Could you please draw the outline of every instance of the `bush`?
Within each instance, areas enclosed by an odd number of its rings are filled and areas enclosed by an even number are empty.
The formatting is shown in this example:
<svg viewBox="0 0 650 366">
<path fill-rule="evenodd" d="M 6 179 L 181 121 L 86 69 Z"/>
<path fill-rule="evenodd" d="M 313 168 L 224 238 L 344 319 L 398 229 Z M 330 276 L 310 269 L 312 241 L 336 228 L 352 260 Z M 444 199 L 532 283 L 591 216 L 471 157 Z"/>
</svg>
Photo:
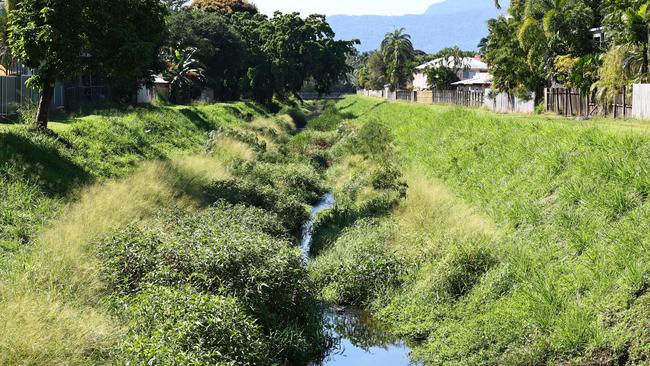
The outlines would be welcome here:
<svg viewBox="0 0 650 366">
<path fill-rule="evenodd" d="M 285 194 L 293 196 L 301 202 L 314 205 L 322 196 L 326 191 L 321 178 L 310 165 L 295 163 L 276 164 L 247 162 L 240 165 L 235 169 L 235 174 L 242 179 L 253 183 L 259 186 L 271 186 Z"/>
<path fill-rule="evenodd" d="M 215 202 L 221 200 L 234 204 L 241 203 L 266 210 L 275 213 L 282 223 L 287 232 L 296 237 L 300 235 L 303 223 L 309 219 L 309 215 L 304 204 L 299 201 L 293 196 L 281 193 L 272 186 L 261 186 L 252 182 L 237 180 L 229 180 L 227 181 L 218 181 L 209 186 L 206 190 L 205 195 L 209 201 Z"/>
<path fill-rule="evenodd" d="M 129 336 L 119 349 L 116 358 L 119 364 L 148 365 L 270 365 L 274 364 L 268 345 L 261 329 L 252 318 L 248 316 L 241 305 L 234 298 L 201 294 L 190 288 L 175 289 L 164 287 L 150 287 L 129 300 L 124 311 L 130 326 Z"/>
<path fill-rule="evenodd" d="M 292 108 L 287 111 L 287 113 L 291 118 L 295 124 L 296 128 L 301 129 L 306 127 L 308 122 L 308 118 L 304 112 L 301 109 L 297 108 Z"/>
<path fill-rule="evenodd" d="M 119 293 L 125 295 L 136 293 L 151 285 L 175 288 L 189 286 L 202 293 L 234 297 L 246 305 L 246 313 L 253 317 L 269 338 L 269 350 L 278 360 L 305 361 L 321 352 L 325 345 L 320 308 L 314 300 L 313 288 L 299 250 L 288 241 L 272 236 L 284 232 L 276 216 L 256 208 L 220 203 L 204 212 L 195 214 L 174 210 L 161 211 L 155 223 L 148 223 L 148 230 L 132 225 L 116 232 L 100 243 L 99 252 L 107 282 Z M 292 340 L 292 344 L 281 343 L 282 340 Z M 306 349 L 299 345 L 310 345 Z"/>
<path fill-rule="evenodd" d="M 340 112 L 335 106 L 329 106 L 317 117 L 308 122 L 308 128 L 318 131 L 333 131 L 337 129 L 341 123 L 343 123 L 345 119 L 350 118 L 350 116 Z"/>
<path fill-rule="evenodd" d="M 402 260 L 389 250 L 387 241 L 391 234 L 391 226 L 370 220 L 364 220 L 347 229 L 329 250 L 315 259 L 310 268 L 310 272 L 316 283 L 321 286 L 323 298 L 327 301 L 342 304 L 362 305 L 372 299 L 374 295 L 400 283 L 401 277 Z"/>
</svg>

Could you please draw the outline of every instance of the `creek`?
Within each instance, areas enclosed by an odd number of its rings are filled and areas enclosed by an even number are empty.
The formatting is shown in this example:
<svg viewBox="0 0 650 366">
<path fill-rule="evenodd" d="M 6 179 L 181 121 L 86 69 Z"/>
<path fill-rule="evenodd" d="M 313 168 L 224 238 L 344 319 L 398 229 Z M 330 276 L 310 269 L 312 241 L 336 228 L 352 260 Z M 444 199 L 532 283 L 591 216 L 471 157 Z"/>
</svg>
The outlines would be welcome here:
<svg viewBox="0 0 650 366">
<path fill-rule="evenodd" d="M 414 365 L 410 360 L 409 356 L 410 350 L 406 344 L 388 333 L 365 311 L 349 307 L 329 306 L 324 316 L 327 331 L 331 333 L 334 341 L 332 348 L 324 360 L 312 364 L 311 366 L 403 366 Z M 332 194 L 327 194 L 312 208 L 310 220 L 304 225 L 302 238 L 300 246 L 306 259 L 310 259 L 310 251 L 314 230 L 314 225 L 318 214 L 333 207 L 336 201 Z"/>
</svg>

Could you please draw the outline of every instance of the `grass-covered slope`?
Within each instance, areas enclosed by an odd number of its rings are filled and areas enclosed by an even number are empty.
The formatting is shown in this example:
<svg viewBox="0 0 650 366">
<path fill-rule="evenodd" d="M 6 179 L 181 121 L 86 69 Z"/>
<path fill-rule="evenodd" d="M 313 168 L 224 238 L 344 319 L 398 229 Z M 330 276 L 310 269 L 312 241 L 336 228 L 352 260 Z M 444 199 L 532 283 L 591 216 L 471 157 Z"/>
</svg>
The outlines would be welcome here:
<svg viewBox="0 0 650 366">
<path fill-rule="evenodd" d="M 323 192 L 321 177 L 309 160 L 285 147 L 295 131 L 291 117 L 270 115 L 251 104 L 238 103 L 183 107 L 106 111 L 57 125 L 57 131 L 72 147 L 68 147 L 12 125 L 0 134 L 2 140 L 0 192 L 4 201 L 0 206 L 3 275 L 0 284 L 0 364 L 17 365 L 70 364 L 196 364 L 253 365 L 302 364 L 321 355 L 326 344 L 321 315 L 300 251 L 291 242 L 307 213 L 307 206 Z"/>
<path fill-rule="evenodd" d="M 577 122 L 540 117 L 504 116 L 478 110 L 392 103 L 370 98 L 349 97 L 336 105 L 354 127 L 379 123 L 389 129 L 409 188 L 407 197 L 375 229 L 365 224 L 337 237 L 332 252 L 317 260 L 316 276 L 325 286 L 324 297 L 350 302 L 350 287 L 331 286 L 360 280 L 376 289 L 368 300 L 367 285 L 356 283 L 357 298 L 370 305 L 404 337 L 418 342 L 413 355 L 431 365 L 527 365 L 572 363 L 590 365 L 645 364 L 650 357 L 649 305 L 650 263 L 650 204 L 647 200 L 650 193 L 650 138 L 643 123 L 625 123 L 620 127 L 608 121 Z M 367 246 L 363 238 L 385 236 L 386 225 L 394 227 L 388 238 L 374 241 L 387 243 L 382 255 L 364 259 L 364 266 L 346 266 L 352 269 L 375 265 L 384 270 L 387 258 L 399 258 L 405 269 L 397 281 L 385 281 L 385 286 L 377 286 L 376 277 L 360 277 L 336 264 L 337 252 L 354 254 L 354 246 Z M 348 179 L 348 188 L 357 179 L 338 174 L 337 179 Z"/>
</svg>

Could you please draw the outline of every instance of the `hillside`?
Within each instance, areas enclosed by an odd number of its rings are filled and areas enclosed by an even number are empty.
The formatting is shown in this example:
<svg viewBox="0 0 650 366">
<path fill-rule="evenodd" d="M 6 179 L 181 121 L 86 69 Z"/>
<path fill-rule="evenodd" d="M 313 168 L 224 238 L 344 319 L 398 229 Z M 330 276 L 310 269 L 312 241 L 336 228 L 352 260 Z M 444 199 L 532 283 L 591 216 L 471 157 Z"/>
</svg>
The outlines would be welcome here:
<svg viewBox="0 0 650 366">
<path fill-rule="evenodd" d="M 309 217 L 306 209 L 325 192 L 313 162 L 300 152 L 309 146 L 286 146 L 298 123 L 304 124 L 305 115 L 298 108 L 284 110 L 294 116 L 270 114 L 257 104 L 241 102 L 193 106 L 133 108 L 121 110 L 99 110 L 85 117 L 65 119 L 53 125 L 67 145 L 41 135 L 22 125 L 5 125 L 0 132 L 0 282 L 0 365 L 46 365 L 134 364 L 255 365 L 304 364 L 321 356 L 326 346 L 322 315 L 299 250 L 292 246 L 303 222 Z"/>
<path fill-rule="evenodd" d="M 353 143 L 357 151 L 336 160 L 328 175 L 339 204 L 323 216 L 315 236 L 322 249 L 310 270 L 322 289 L 322 297 L 337 303 L 367 305 L 399 335 L 415 343 L 413 357 L 430 365 L 643 365 L 650 358 L 648 329 L 650 254 L 648 249 L 650 213 L 648 174 L 650 136 L 644 123 L 618 125 L 604 121 L 581 123 L 539 116 L 505 116 L 478 110 L 388 102 L 378 99 L 352 97 L 337 103 L 338 113 L 345 113 L 351 122 L 338 131 L 354 131 L 351 136 L 371 136 L 383 147 L 377 148 L 344 138 L 335 151 L 351 151 L 344 145 Z M 397 203 L 381 190 L 396 187 L 395 176 L 409 185 L 405 195 Z M 377 166 L 396 163 L 404 170 L 388 175 L 373 173 Z"/>
<path fill-rule="evenodd" d="M 385 34 L 396 28 L 404 27 L 408 33 L 412 35 L 414 46 L 427 52 L 434 52 L 445 47 L 456 45 L 467 50 L 476 50 L 481 39 L 487 35 L 487 20 L 499 15 L 500 11 L 495 8 L 493 0 L 448 0 L 431 5 L 425 14 L 397 16 L 355 16 L 337 15 L 328 17 L 328 21 L 339 39 L 360 39 L 362 44 L 357 47 L 361 51 L 370 51 L 378 48 Z M 504 3 L 501 8 L 506 9 L 508 4 Z"/>
</svg>

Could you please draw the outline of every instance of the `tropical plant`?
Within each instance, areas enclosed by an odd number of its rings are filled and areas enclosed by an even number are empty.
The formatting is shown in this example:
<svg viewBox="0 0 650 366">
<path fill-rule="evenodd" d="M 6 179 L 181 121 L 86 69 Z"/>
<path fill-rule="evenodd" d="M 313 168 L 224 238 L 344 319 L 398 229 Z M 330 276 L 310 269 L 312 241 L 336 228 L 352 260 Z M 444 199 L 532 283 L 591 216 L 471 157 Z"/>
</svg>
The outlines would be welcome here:
<svg viewBox="0 0 650 366">
<path fill-rule="evenodd" d="M 427 80 L 429 85 L 432 89 L 445 90 L 450 88 L 452 83 L 459 81 L 458 75 L 456 70 L 450 67 L 446 66 L 439 66 L 437 67 L 431 67 L 427 68 L 426 72 Z"/>
<path fill-rule="evenodd" d="M 205 80 L 203 73 L 205 67 L 193 57 L 197 50 L 193 48 L 182 50 L 169 50 L 167 61 L 167 68 L 164 72 L 163 77 L 170 83 L 170 91 L 171 97 L 174 102 L 179 102 L 191 96 L 192 89 L 197 86 Z"/>
<path fill-rule="evenodd" d="M 410 76 L 410 71 L 408 67 L 411 62 L 414 58 L 414 48 L 409 34 L 406 34 L 404 28 L 400 28 L 386 34 L 380 48 L 382 54 L 387 65 L 388 79 L 394 90 L 398 90 Z"/>
</svg>

